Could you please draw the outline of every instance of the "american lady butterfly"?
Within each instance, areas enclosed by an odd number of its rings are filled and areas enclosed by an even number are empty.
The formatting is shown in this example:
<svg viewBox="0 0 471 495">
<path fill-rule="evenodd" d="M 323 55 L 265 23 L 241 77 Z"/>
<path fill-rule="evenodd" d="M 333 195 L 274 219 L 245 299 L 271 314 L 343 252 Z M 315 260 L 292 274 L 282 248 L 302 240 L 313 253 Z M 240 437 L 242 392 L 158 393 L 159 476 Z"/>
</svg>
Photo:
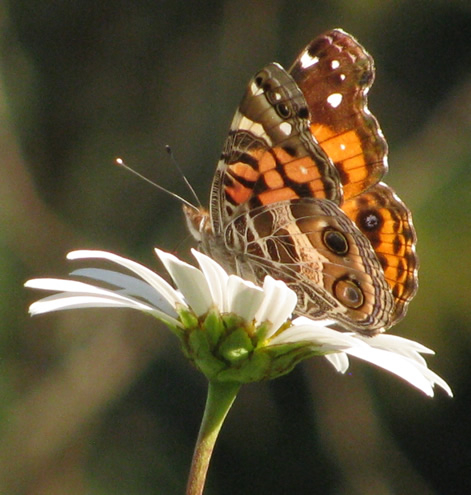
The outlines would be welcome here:
<svg viewBox="0 0 471 495">
<path fill-rule="evenodd" d="M 267 274 L 284 281 L 298 294 L 296 313 L 316 319 L 333 318 L 340 327 L 368 335 L 373 335 L 395 324 L 405 315 L 408 304 L 416 292 L 418 262 L 415 251 L 416 238 L 410 212 L 389 186 L 380 182 L 387 169 L 387 145 L 376 119 L 367 109 L 367 93 L 374 79 L 373 59 L 353 37 L 336 28 L 313 40 L 302 52 L 288 72 L 276 63 L 269 64 L 252 78 L 233 120 L 212 184 L 209 210 L 184 207 L 189 228 L 203 250 L 231 272 L 260 284 Z"/>
</svg>

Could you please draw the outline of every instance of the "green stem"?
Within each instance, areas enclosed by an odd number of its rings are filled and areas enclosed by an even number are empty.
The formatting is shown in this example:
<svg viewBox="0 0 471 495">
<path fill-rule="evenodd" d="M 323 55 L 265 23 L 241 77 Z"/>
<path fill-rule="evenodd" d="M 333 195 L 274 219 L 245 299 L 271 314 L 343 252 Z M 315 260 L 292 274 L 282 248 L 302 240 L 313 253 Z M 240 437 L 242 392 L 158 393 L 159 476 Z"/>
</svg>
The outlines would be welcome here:
<svg viewBox="0 0 471 495">
<path fill-rule="evenodd" d="M 193 456 L 191 468 L 188 481 L 186 495 L 202 495 L 205 483 L 206 476 L 216 440 L 225 418 L 233 403 L 240 388 L 240 384 L 234 383 L 210 381 L 208 387 L 208 392 L 204 414 Z"/>
</svg>

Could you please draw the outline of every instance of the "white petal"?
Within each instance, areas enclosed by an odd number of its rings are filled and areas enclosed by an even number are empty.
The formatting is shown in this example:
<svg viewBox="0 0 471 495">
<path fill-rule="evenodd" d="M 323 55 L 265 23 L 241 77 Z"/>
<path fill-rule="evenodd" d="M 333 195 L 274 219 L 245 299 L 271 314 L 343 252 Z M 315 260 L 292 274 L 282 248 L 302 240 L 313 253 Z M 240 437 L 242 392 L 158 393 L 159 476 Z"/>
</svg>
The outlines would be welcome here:
<svg viewBox="0 0 471 495">
<path fill-rule="evenodd" d="M 263 290 L 252 283 L 244 280 L 237 276 L 231 275 L 228 279 L 227 285 L 228 311 L 237 314 L 249 322 L 253 320 L 256 313 L 265 297 Z"/>
<path fill-rule="evenodd" d="M 30 305 L 29 311 L 32 315 L 61 310 L 81 308 L 115 307 L 130 308 L 151 311 L 152 307 L 142 304 L 136 303 L 134 304 L 128 301 L 121 300 L 103 297 L 102 296 L 70 294 L 61 293 L 41 299 Z"/>
<path fill-rule="evenodd" d="M 357 346 L 346 350 L 348 354 L 367 361 L 391 372 L 402 378 L 431 397 L 434 395 L 433 388 L 435 384 L 440 386 L 452 397 L 452 391 L 446 382 L 425 366 L 416 361 L 401 355 L 381 349 L 377 349 L 367 346 Z"/>
<path fill-rule="evenodd" d="M 228 278 L 229 276 L 221 266 L 213 260 L 199 251 L 192 249 L 191 251 L 197 260 L 200 267 L 208 282 L 209 287 L 214 304 L 218 307 L 221 313 L 228 312 L 227 301 L 227 290 L 226 292 Z"/>
<path fill-rule="evenodd" d="M 118 294 L 114 291 L 97 287 L 89 284 L 77 281 L 51 278 L 43 278 L 39 279 L 32 279 L 25 282 L 24 287 L 53 291 L 71 292 L 92 294 L 108 296 L 109 297 L 119 299 L 124 299 L 125 297 Z"/>
<path fill-rule="evenodd" d="M 196 268 L 180 260 L 172 254 L 155 249 L 156 252 L 159 257 L 180 291 L 181 291 L 188 305 L 192 308 L 195 313 L 199 316 L 205 313 L 212 307 L 213 303 L 210 290 L 207 282 L 202 272 Z"/>
<path fill-rule="evenodd" d="M 380 334 L 373 337 L 366 337 L 358 336 L 358 338 L 362 340 L 372 347 L 386 350 L 398 353 L 416 361 L 423 365 L 426 365 L 426 360 L 418 353 L 429 354 L 435 354 L 434 351 L 417 342 L 399 336 L 388 334 Z"/>
<path fill-rule="evenodd" d="M 121 265 L 140 276 L 144 280 L 148 283 L 170 303 L 172 307 L 176 307 L 177 302 L 185 306 L 185 302 L 179 293 L 161 277 L 144 266 L 131 260 L 119 256 L 115 254 L 103 251 L 89 250 L 80 250 L 68 253 L 67 258 L 72 260 L 79 259 L 105 259 Z"/>
<path fill-rule="evenodd" d="M 257 322 L 262 323 L 268 320 L 272 325 L 267 335 L 267 339 L 276 332 L 290 317 L 297 303 L 297 297 L 294 291 L 288 288 L 285 283 L 274 279 L 267 275 L 264 280 L 263 289 L 265 293 L 265 298 L 255 316 Z"/>
<path fill-rule="evenodd" d="M 58 294 L 48 296 L 30 305 L 29 311 L 32 316 L 54 311 L 70 309 L 100 307 L 117 307 L 135 309 L 148 312 L 157 318 L 174 326 L 182 326 L 172 315 L 176 312 L 169 314 L 135 299 L 131 297 L 120 294 L 115 291 L 104 289 L 80 282 L 68 280 L 54 279 L 33 279 L 25 283 L 26 287 L 46 290 L 65 291 Z"/>
<path fill-rule="evenodd" d="M 318 346 L 329 352 L 337 350 L 342 351 L 356 344 L 355 338 L 352 333 L 342 332 L 332 329 L 327 326 L 333 322 L 330 320 L 311 320 L 305 317 L 299 317 L 292 321 L 293 325 L 276 336 L 270 341 L 270 345 L 274 345 L 288 343 L 304 342 L 309 343 L 314 346 Z"/>
<path fill-rule="evenodd" d="M 346 372 L 349 366 L 349 362 L 348 357 L 344 352 L 335 352 L 330 354 L 326 354 L 324 357 L 333 365 L 336 370 L 342 374 Z"/>
<path fill-rule="evenodd" d="M 149 284 L 135 277 L 116 272 L 110 270 L 94 268 L 85 268 L 73 271 L 69 275 L 76 276 L 85 277 L 104 282 L 123 289 L 122 291 L 117 291 L 117 293 L 122 293 L 126 295 L 135 296 L 144 299 L 157 309 L 176 318 L 177 313 L 167 300 Z"/>
<path fill-rule="evenodd" d="M 348 359 L 344 353 L 362 359 L 391 372 L 402 378 L 428 395 L 433 396 L 433 387 L 437 385 L 444 389 L 452 397 L 452 391 L 445 381 L 428 368 L 425 361 L 419 352 L 431 352 L 429 349 L 415 342 L 396 336 L 388 336 L 380 335 L 370 338 L 363 337 L 352 333 L 339 332 L 322 325 L 330 325 L 331 321 L 315 321 L 302 317 L 293 320 L 293 325 L 276 336 L 270 341 L 269 345 L 275 345 L 283 343 L 305 342 L 318 347 L 322 351 L 338 351 L 338 354 L 330 353 L 325 356 L 334 367 L 344 373 L 348 367 Z"/>
<path fill-rule="evenodd" d="M 364 340 L 368 342 L 375 341 L 375 347 L 388 349 L 390 350 L 394 348 L 399 350 L 407 348 L 412 349 L 417 352 L 429 354 L 435 354 L 434 351 L 419 343 L 396 335 L 390 334 L 380 334 L 373 337 L 364 337 L 358 336 Z"/>
</svg>

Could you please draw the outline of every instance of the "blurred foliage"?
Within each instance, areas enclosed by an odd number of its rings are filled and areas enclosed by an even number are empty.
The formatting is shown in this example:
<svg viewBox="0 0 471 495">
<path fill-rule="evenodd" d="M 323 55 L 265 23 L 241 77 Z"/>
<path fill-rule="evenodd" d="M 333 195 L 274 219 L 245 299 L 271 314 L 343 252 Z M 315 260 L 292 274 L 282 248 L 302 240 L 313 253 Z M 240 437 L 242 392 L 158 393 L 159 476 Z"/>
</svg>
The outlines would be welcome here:
<svg viewBox="0 0 471 495">
<path fill-rule="evenodd" d="M 0 387 L 0 494 L 182 494 L 205 397 L 205 382 L 190 368 L 166 331 L 149 318 L 124 311 L 80 311 L 28 319 L 27 306 L 36 296 L 21 288 L 27 278 L 48 275 L 64 276 L 70 269 L 63 259 L 67 250 L 88 247 L 114 251 L 160 269 L 151 254 L 153 245 L 187 256 L 190 244 L 178 203 L 112 164 L 117 157 L 172 191 L 190 197 L 163 146 L 170 143 L 177 160 L 202 198 L 207 198 L 212 175 L 231 118 L 251 74 L 273 59 L 287 66 L 309 39 L 335 26 L 353 33 L 375 58 L 378 78 L 370 94 L 370 107 L 379 119 L 390 146 L 390 171 L 387 180 L 412 209 L 419 238 L 421 287 L 407 317 L 394 332 L 421 342 L 438 352 L 428 363 L 452 385 L 457 397 L 428 399 L 395 378 L 355 361 L 348 375 L 339 377 L 323 360 L 313 360 L 276 382 L 245 387 L 231 412 L 218 443 L 209 476 L 207 494 L 429 494 L 468 493 L 470 449 L 471 240 L 471 5 L 467 0 L 356 1 L 279 0 L 199 1 L 165 0 L 108 2 L 11 0 L 0 3 L 1 55 L 0 104 L 0 255 Z"/>
</svg>

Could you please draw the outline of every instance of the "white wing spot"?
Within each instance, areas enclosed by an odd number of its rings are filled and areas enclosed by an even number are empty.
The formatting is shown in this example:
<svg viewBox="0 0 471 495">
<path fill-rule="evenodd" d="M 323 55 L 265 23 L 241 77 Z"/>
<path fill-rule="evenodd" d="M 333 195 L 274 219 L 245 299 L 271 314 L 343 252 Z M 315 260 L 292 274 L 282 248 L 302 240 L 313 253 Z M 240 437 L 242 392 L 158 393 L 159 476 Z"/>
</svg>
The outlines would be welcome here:
<svg viewBox="0 0 471 495">
<path fill-rule="evenodd" d="M 300 170 L 300 171 L 303 175 L 307 175 L 308 171 L 306 167 L 302 166 L 301 166 L 299 170 Z"/>
<path fill-rule="evenodd" d="M 254 95 L 255 95 L 262 92 L 262 89 L 254 82 L 256 81 L 252 81 L 251 85 L 250 86 L 250 92 Z"/>
<path fill-rule="evenodd" d="M 339 106 L 342 101 L 343 97 L 342 94 L 338 93 L 333 93 L 327 97 L 327 101 L 331 107 L 336 108 Z"/>
<path fill-rule="evenodd" d="M 344 75 L 343 73 L 339 75 L 340 80 L 343 81 L 346 79 L 345 73 Z"/>
<path fill-rule="evenodd" d="M 300 61 L 302 68 L 306 69 L 307 68 L 318 63 L 319 62 L 319 58 L 317 56 L 313 57 L 307 52 L 309 51 L 305 51 L 300 58 Z"/>
<path fill-rule="evenodd" d="M 291 135 L 292 130 L 292 126 L 291 124 L 287 122 L 284 122 L 279 125 L 280 130 L 287 136 Z"/>
<path fill-rule="evenodd" d="M 334 70 L 338 68 L 340 66 L 340 62 L 337 60 L 332 60 L 331 64 L 331 68 Z"/>
<path fill-rule="evenodd" d="M 263 137 L 269 146 L 272 146 L 272 142 L 266 133 L 264 128 L 262 124 L 256 122 L 242 115 L 240 119 L 237 123 L 235 128 L 238 130 L 246 130 L 259 137 Z"/>
<path fill-rule="evenodd" d="M 343 152 L 346 148 L 346 145 L 343 143 L 340 144 L 340 148 Z"/>
<path fill-rule="evenodd" d="M 250 130 L 252 129 L 254 125 L 256 125 L 254 121 L 242 115 L 238 124 L 238 128 L 241 129 L 246 130 Z"/>
<path fill-rule="evenodd" d="M 319 220 L 317 224 L 319 228 L 320 229 L 324 229 L 325 227 L 329 227 L 329 223 L 327 221 L 323 220 Z"/>
</svg>

